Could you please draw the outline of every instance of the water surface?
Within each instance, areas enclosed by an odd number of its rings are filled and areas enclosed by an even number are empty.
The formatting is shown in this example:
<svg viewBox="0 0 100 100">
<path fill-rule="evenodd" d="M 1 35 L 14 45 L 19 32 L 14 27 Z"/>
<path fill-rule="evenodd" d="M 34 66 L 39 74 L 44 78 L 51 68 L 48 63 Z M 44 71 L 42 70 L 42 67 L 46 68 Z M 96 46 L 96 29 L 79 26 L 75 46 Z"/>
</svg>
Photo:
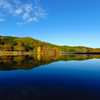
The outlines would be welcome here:
<svg viewBox="0 0 100 100">
<path fill-rule="evenodd" d="M 62 100 L 90 100 L 88 99 L 95 100 L 100 100 L 100 56 L 98 55 L 68 55 L 64 56 L 52 55 L 47 55 L 43 56 L 39 55 L 33 55 L 31 56 L 21 56 L 11 57 L 6 56 L 0 57 L 0 100 L 57 100 L 55 99 Z"/>
</svg>

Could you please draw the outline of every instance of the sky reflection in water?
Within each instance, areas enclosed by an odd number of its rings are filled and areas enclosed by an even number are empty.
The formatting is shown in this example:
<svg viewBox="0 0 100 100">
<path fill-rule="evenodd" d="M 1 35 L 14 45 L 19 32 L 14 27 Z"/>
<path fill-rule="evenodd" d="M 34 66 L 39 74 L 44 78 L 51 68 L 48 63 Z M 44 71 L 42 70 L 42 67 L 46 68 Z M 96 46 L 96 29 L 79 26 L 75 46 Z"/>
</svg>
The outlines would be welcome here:
<svg viewBox="0 0 100 100">
<path fill-rule="evenodd" d="M 100 98 L 100 59 L 90 59 L 92 60 L 78 61 L 72 61 L 74 60 L 68 61 L 61 61 L 52 63 L 48 65 L 43 65 L 39 67 L 31 69 L 32 70 L 20 70 L 4 71 L 0 71 L 0 96 L 1 100 L 8 100 L 6 99 L 15 100 L 31 100 L 36 99 L 34 100 L 59 99 L 67 100 L 72 99 L 77 99 L 86 100 L 91 99 L 99 100 Z"/>
</svg>

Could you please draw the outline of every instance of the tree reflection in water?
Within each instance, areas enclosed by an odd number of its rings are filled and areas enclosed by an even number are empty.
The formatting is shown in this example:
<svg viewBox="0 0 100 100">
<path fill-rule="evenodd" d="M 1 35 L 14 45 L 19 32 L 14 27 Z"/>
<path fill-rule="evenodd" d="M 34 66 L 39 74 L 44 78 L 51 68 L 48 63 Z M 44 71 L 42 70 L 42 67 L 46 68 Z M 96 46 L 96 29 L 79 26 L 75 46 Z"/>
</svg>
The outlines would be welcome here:
<svg viewBox="0 0 100 100">
<path fill-rule="evenodd" d="M 100 58 L 100 55 L 57 55 L 53 54 L 55 55 L 51 54 L 53 55 L 47 54 L 42 55 L 38 54 L 40 55 L 36 55 L 22 56 L 0 56 L 0 70 L 4 70 L 2 71 L 9 70 L 15 70 L 22 69 L 26 70 L 33 69 L 33 68 L 38 67 L 42 65 L 49 64 L 53 62 L 62 61 L 66 61 L 75 60 L 79 61 L 91 59 L 96 58 Z"/>
</svg>

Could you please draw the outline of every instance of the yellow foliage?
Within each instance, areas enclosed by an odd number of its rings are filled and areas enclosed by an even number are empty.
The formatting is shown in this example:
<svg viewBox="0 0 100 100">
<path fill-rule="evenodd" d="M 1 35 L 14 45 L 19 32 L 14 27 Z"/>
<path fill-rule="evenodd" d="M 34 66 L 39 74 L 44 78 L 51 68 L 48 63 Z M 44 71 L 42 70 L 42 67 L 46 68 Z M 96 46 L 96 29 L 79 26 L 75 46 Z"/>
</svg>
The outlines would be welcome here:
<svg viewBox="0 0 100 100">
<path fill-rule="evenodd" d="M 40 60 L 41 60 L 41 55 L 39 55 L 41 54 L 37 55 L 37 59 Z"/>
<path fill-rule="evenodd" d="M 40 45 L 37 49 L 38 53 L 42 52 L 41 51 L 41 49 Z"/>
</svg>

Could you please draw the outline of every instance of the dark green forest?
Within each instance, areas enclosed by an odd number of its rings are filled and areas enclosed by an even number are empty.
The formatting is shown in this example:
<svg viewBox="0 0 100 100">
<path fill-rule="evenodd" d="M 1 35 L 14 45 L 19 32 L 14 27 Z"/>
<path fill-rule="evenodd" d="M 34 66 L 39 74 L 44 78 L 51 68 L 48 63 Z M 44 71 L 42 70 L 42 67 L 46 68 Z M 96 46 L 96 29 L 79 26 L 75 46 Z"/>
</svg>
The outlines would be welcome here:
<svg viewBox="0 0 100 100">
<path fill-rule="evenodd" d="M 52 44 L 47 42 L 43 42 L 39 40 L 31 38 L 32 37 L 22 37 L 24 38 L 19 37 L 5 36 L 0 36 L 0 51 L 23 51 L 28 52 L 32 52 L 36 53 L 34 52 L 45 53 L 52 53 L 57 52 L 55 53 L 62 52 L 100 52 L 100 49 L 99 48 L 95 49 L 87 47 L 81 46 L 72 46 L 74 47 L 68 46 L 60 46 Z"/>
</svg>

